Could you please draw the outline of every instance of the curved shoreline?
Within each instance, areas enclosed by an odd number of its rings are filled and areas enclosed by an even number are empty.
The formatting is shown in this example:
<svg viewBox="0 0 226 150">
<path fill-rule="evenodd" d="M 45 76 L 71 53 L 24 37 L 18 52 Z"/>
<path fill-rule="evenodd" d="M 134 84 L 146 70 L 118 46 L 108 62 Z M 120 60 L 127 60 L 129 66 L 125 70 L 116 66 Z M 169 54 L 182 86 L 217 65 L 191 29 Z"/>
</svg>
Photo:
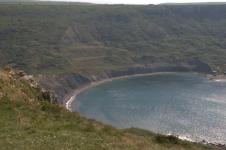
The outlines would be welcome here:
<svg viewBox="0 0 226 150">
<path fill-rule="evenodd" d="M 77 89 L 76 88 L 71 97 L 66 101 L 65 105 L 66 109 L 69 109 L 67 110 L 72 111 L 72 106 L 71 106 L 74 101 L 76 101 L 76 97 L 81 93 L 91 88 L 105 83 L 110 82 L 114 80 L 129 78 L 135 77 L 139 77 L 148 76 L 160 74 L 165 73 L 174 73 L 172 72 L 155 72 L 151 73 L 145 73 L 139 74 L 127 75 L 116 77 L 107 78 L 99 81 L 95 81 L 90 83 L 90 84 L 83 86 Z"/>
<path fill-rule="evenodd" d="M 81 87 L 76 89 L 73 93 L 69 100 L 67 101 L 65 105 L 66 109 L 67 109 L 72 112 L 72 110 L 71 106 L 74 101 L 76 101 L 76 97 L 83 92 L 89 89 L 105 83 L 110 82 L 114 80 L 130 78 L 137 77 L 142 77 L 156 75 L 166 73 L 178 73 L 176 72 L 154 72 L 152 73 L 144 73 L 140 74 L 126 75 L 115 77 L 108 78 L 97 81 L 90 82 L 90 83 Z M 220 148 L 226 148 L 226 145 L 225 145 L 221 143 L 212 143 L 208 141 L 203 140 L 201 141 L 196 141 L 189 138 L 185 136 L 181 135 L 173 135 L 174 136 L 180 139 L 180 140 L 192 142 L 197 143 L 208 145 L 212 145 L 216 146 Z M 192 73 L 196 73 L 201 74 L 197 72 L 192 72 Z M 172 134 L 166 134 L 168 135 L 172 135 Z"/>
</svg>

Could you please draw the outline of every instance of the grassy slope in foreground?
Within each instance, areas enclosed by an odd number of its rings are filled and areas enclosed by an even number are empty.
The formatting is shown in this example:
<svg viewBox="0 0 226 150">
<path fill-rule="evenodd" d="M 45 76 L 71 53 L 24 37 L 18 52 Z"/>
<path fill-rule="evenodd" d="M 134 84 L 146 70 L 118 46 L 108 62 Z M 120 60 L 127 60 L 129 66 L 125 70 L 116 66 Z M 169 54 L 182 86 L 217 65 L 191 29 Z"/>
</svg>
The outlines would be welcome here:
<svg viewBox="0 0 226 150">
<path fill-rule="evenodd" d="M 69 112 L 61 106 L 49 104 L 42 95 L 42 93 L 39 87 L 34 85 L 34 83 L 22 77 L 17 73 L 6 71 L 1 71 L 0 74 L 0 132 L 0 145 L 1 149 L 15 149 L 19 150 L 34 149 L 77 149 L 81 150 L 83 149 L 88 150 L 115 149 L 113 150 L 122 149 L 127 149 L 131 150 L 135 149 L 139 150 L 141 149 L 164 150 L 173 149 L 188 150 L 192 149 L 196 150 L 211 149 L 218 149 L 216 148 L 211 148 L 204 145 L 181 141 L 172 136 L 168 137 L 137 129 L 120 130 L 97 122 L 93 120 L 89 120 L 82 117 L 78 114 Z"/>
</svg>

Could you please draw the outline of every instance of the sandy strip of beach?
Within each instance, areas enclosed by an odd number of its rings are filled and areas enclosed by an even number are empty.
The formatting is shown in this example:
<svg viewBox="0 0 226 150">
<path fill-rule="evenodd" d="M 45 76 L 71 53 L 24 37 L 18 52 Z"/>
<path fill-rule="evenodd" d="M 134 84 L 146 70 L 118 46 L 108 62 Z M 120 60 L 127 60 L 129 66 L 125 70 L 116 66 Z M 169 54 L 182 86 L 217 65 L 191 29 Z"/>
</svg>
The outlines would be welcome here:
<svg viewBox="0 0 226 150">
<path fill-rule="evenodd" d="M 116 77 L 109 78 L 98 81 L 91 82 L 90 84 L 83 86 L 75 90 L 70 98 L 70 99 L 67 100 L 65 106 L 69 111 L 72 111 L 72 106 L 71 106 L 74 101 L 75 101 L 77 96 L 84 91 L 91 88 L 107 82 L 110 82 L 114 80 L 128 78 L 134 77 L 149 76 L 159 74 L 165 73 L 163 72 L 157 72 L 155 73 L 148 73 L 140 74 L 128 75 Z M 168 71 L 167 73 L 169 73 Z"/>
</svg>

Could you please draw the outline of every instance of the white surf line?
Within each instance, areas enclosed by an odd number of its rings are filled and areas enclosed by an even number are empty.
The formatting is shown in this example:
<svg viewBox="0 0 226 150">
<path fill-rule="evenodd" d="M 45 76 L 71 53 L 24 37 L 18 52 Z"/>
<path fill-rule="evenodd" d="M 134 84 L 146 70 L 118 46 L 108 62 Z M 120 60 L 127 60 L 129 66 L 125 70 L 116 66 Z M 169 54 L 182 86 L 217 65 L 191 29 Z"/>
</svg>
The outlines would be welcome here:
<svg viewBox="0 0 226 150">
<path fill-rule="evenodd" d="M 70 111 L 72 111 L 72 102 L 74 102 L 75 101 L 77 96 L 82 92 L 88 89 L 99 85 L 104 83 L 119 79 L 130 78 L 134 77 L 149 76 L 158 74 L 167 73 L 174 73 L 172 72 L 156 72 L 154 73 L 147 73 L 141 74 L 127 75 L 116 77 L 109 78 L 98 81 L 91 82 L 90 84 L 84 86 L 79 88 L 74 91 L 73 96 L 71 96 L 69 100 L 67 100 L 65 107 Z"/>
<path fill-rule="evenodd" d="M 193 138 L 189 138 L 188 136 L 183 135 L 179 135 L 178 138 L 182 140 L 191 142 L 195 142 L 196 141 L 191 139 Z"/>
<path fill-rule="evenodd" d="M 72 111 L 71 105 L 73 101 L 74 98 L 75 100 L 75 96 L 72 96 L 66 103 L 66 108 L 70 111 Z"/>
<path fill-rule="evenodd" d="M 110 77 L 109 79 L 105 79 L 100 81 L 95 82 L 91 82 L 90 84 L 79 88 L 74 91 L 73 96 L 72 95 L 68 101 L 67 100 L 65 107 L 66 105 L 66 108 L 70 111 L 72 111 L 72 105 L 71 107 L 72 103 L 73 102 L 74 102 L 77 96 L 82 92 L 88 89 L 96 86 L 100 84 L 102 84 L 106 82 L 112 81 L 112 80 Z"/>
<path fill-rule="evenodd" d="M 212 81 L 219 82 L 226 82 L 226 79 L 216 79 Z"/>
</svg>

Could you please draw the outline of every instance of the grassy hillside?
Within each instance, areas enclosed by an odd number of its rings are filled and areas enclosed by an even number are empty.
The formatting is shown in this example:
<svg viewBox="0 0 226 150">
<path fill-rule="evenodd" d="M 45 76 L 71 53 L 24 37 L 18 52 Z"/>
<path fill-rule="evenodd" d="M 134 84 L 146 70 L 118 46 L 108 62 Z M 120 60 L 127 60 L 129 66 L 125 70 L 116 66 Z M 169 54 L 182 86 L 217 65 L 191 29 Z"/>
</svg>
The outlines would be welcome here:
<svg viewBox="0 0 226 150">
<path fill-rule="evenodd" d="M 117 6 L 91 5 L 71 5 L 73 6 L 57 5 L 1 5 L 0 8 L 0 34 L 1 44 L 0 48 L 2 65 L 8 64 L 25 70 L 32 73 L 40 73 L 49 74 L 53 73 L 79 72 L 85 75 L 103 73 L 104 71 L 115 70 L 136 66 L 157 66 L 176 65 L 187 66 L 192 59 L 198 59 L 208 64 L 214 68 L 224 69 L 225 61 L 225 43 L 226 5 L 213 6 L 209 5 L 199 6 Z"/>
<path fill-rule="evenodd" d="M 0 144 L 1 150 L 32 150 L 38 149 L 47 150 L 60 150 L 64 149 L 83 150 L 115 150 L 119 149 L 128 150 L 189 150 L 200 150 L 221 149 L 216 147 L 209 147 L 204 145 L 186 142 L 181 141 L 174 137 L 170 136 L 169 137 L 155 134 L 145 131 L 137 129 L 132 129 L 122 130 L 116 129 L 110 126 L 104 125 L 93 120 L 89 120 L 82 117 L 78 114 L 69 112 L 61 106 L 51 104 L 47 102 L 48 100 L 41 90 L 41 89 L 31 78 L 29 79 L 20 72 L 14 72 L 9 70 L 0 71 Z"/>
<path fill-rule="evenodd" d="M 10 65 L 15 68 L 23 69 L 28 73 L 37 75 L 45 84 L 48 80 L 48 87 L 55 90 L 58 94 L 63 92 L 59 90 L 67 86 L 64 90 L 77 87 L 77 81 L 72 85 L 66 84 L 68 78 L 81 76 L 92 80 L 97 78 L 106 76 L 110 72 L 115 72 L 129 69 L 130 68 L 146 68 L 177 67 L 186 68 L 192 70 L 201 63 L 209 65 L 212 69 L 216 69 L 222 71 L 226 70 L 226 9 L 226 5 L 162 5 L 156 6 L 152 5 L 142 6 L 116 5 L 80 5 L 76 4 L 68 5 L 60 5 L 60 3 L 29 3 L 25 4 L 0 4 L 0 66 Z"/>
</svg>

